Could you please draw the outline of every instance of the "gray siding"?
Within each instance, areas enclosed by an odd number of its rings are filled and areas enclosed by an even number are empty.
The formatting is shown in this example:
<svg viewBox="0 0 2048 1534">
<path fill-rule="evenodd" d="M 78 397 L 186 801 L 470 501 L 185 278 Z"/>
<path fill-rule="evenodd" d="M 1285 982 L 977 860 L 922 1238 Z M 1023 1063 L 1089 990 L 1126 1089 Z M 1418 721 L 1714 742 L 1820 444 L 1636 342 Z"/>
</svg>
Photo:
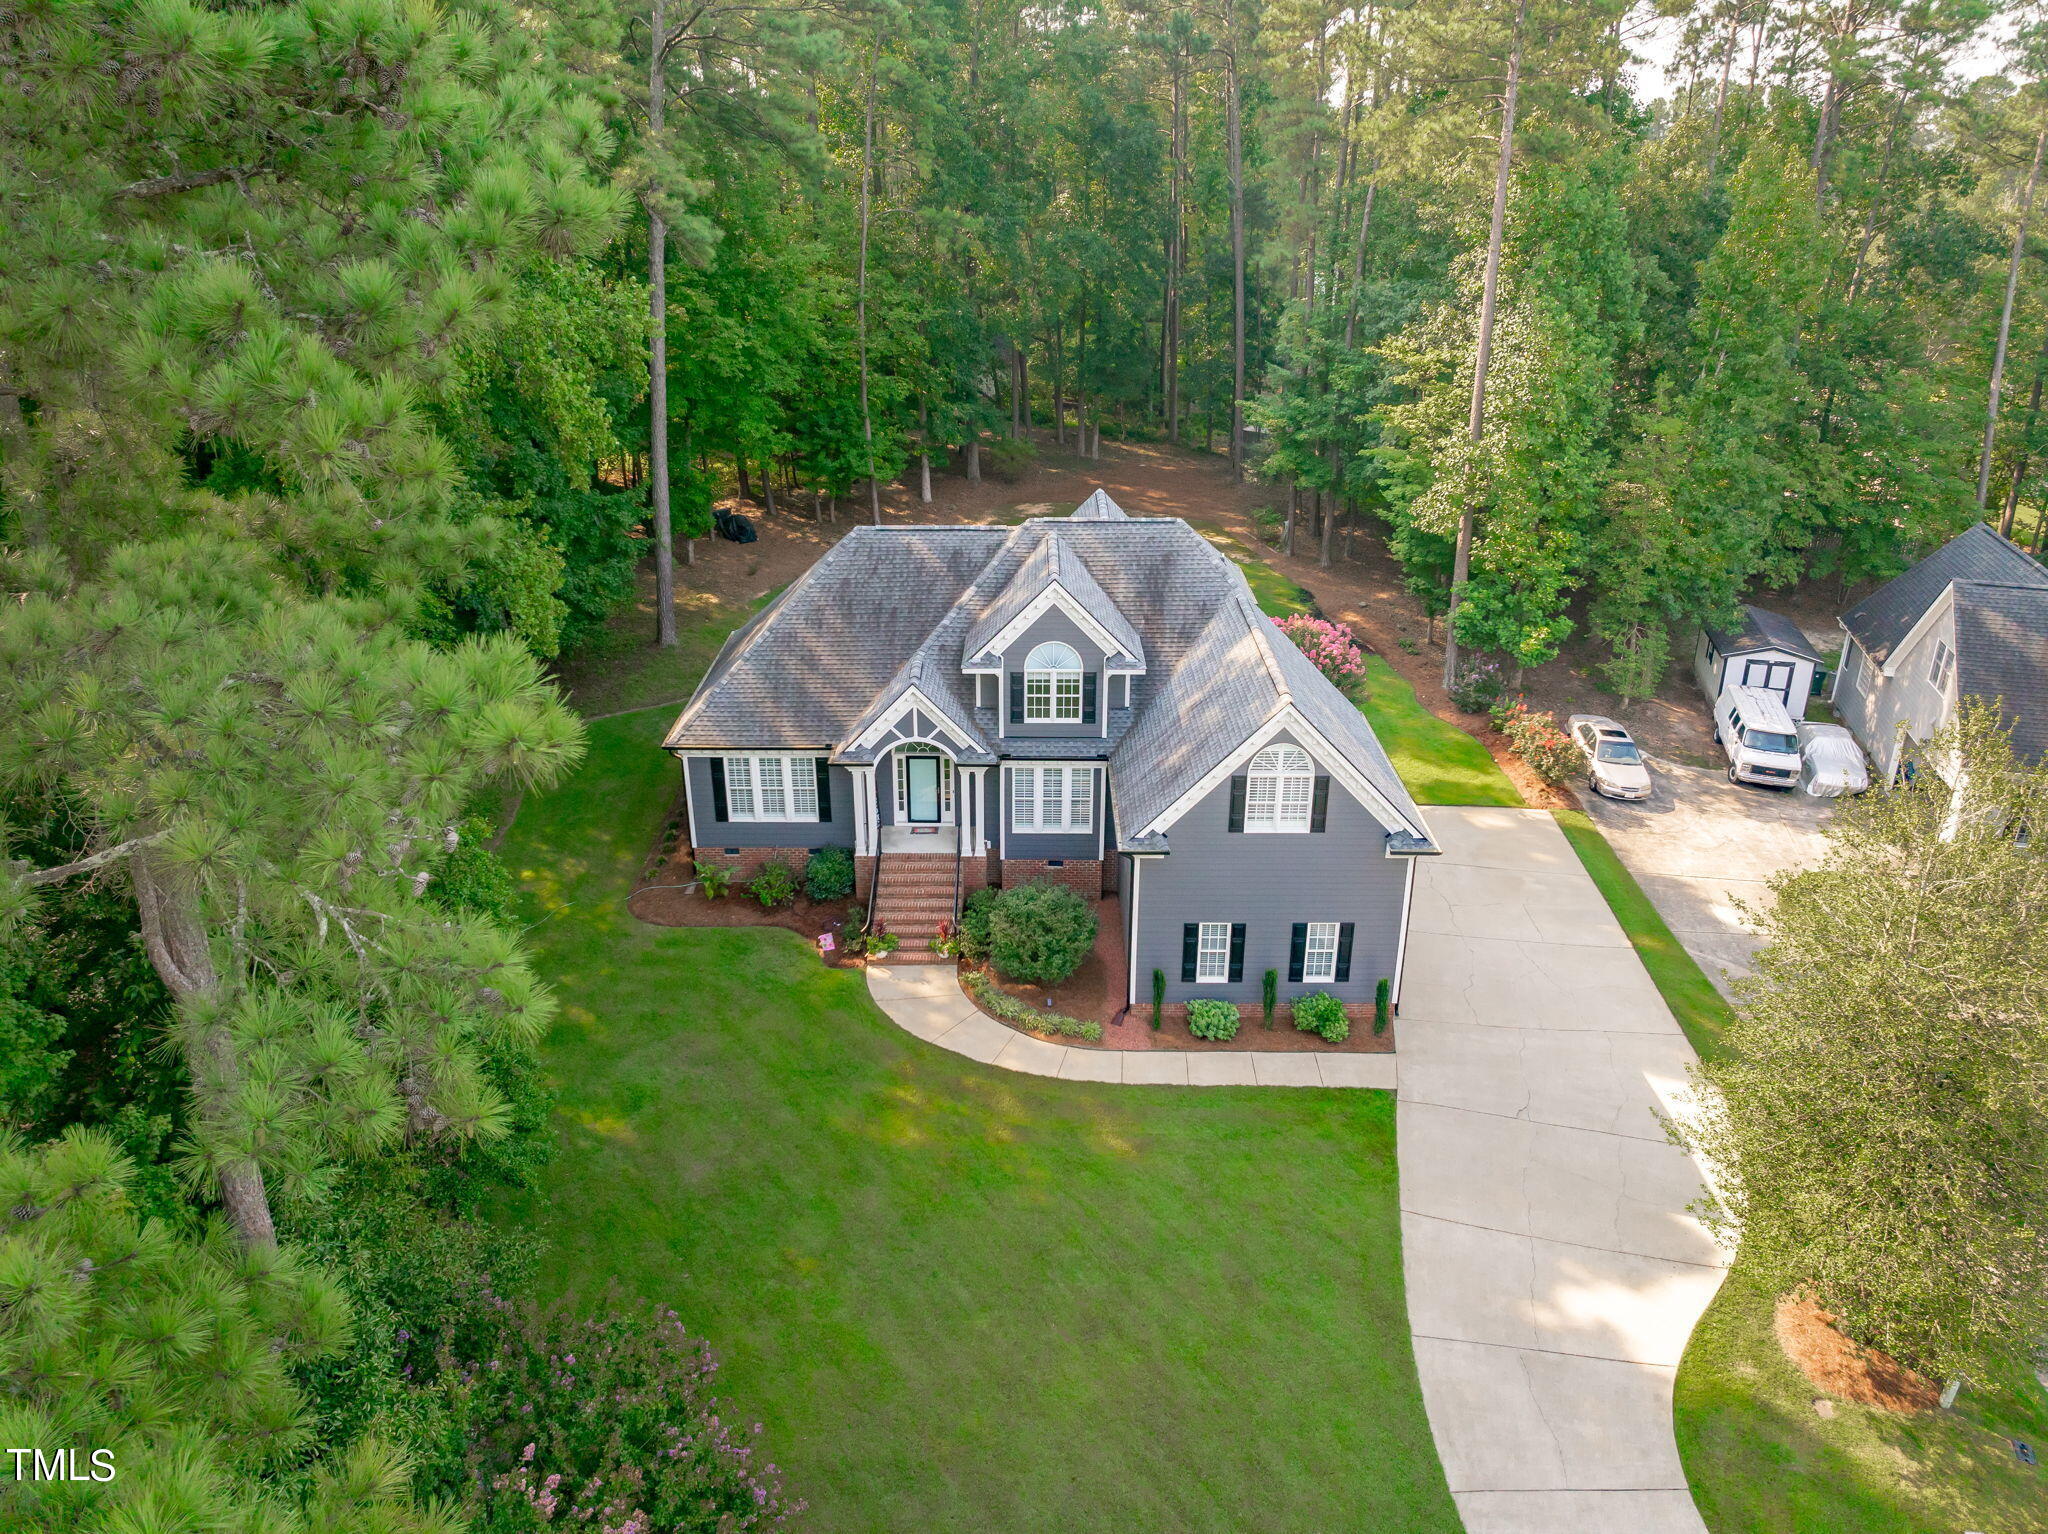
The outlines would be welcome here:
<svg viewBox="0 0 2048 1534">
<path fill-rule="evenodd" d="M 689 758 L 685 761 L 693 845 L 714 848 L 730 846 L 808 848 L 832 845 L 851 847 L 854 842 L 853 798 L 854 786 L 850 773 L 843 767 L 829 767 L 831 822 L 719 822 L 715 820 L 709 758 Z"/>
<path fill-rule="evenodd" d="M 1009 858 L 1032 859 L 1092 859 L 1098 856 L 1099 840 L 1106 772 L 1097 767 L 1094 794 L 1094 825 L 1085 833 L 1061 833 L 1019 832 L 1013 828 L 1009 803 L 1003 805 L 1005 840 L 1002 854 Z M 999 773 L 1006 795 L 1009 775 L 1004 771 Z"/>
<path fill-rule="evenodd" d="M 1042 615 L 1002 656 L 1003 672 L 998 681 L 997 712 L 1001 734 L 1017 737 L 1073 737 L 1101 739 L 1109 700 L 1102 676 L 1104 654 L 1065 612 L 1055 609 Z M 1009 676 L 1022 670 L 1030 651 L 1041 643 L 1055 640 L 1070 645 L 1079 655 L 1084 673 L 1097 676 L 1098 714 L 1096 723 L 1011 723 L 1009 717 Z"/>
<path fill-rule="evenodd" d="M 1409 860 L 1384 856 L 1384 828 L 1338 782 L 1332 781 L 1325 833 L 1249 834 L 1228 831 L 1230 785 L 1226 779 L 1168 830 L 1169 855 L 1141 859 L 1123 894 L 1128 921 L 1136 885 L 1137 933 L 1134 976 L 1139 1001 L 1149 998 L 1153 968 L 1165 971 L 1167 1001 L 1214 997 L 1256 1007 L 1261 999 L 1263 971 L 1279 970 L 1281 1000 L 1308 990 L 1330 990 L 1353 1003 L 1371 1003 L 1378 979 L 1395 977 Z M 1181 981 L 1183 925 L 1203 921 L 1243 922 L 1247 926 L 1243 979 L 1237 984 L 1201 985 Z M 1292 924 L 1313 921 L 1353 922 L 1355 927 L 1349 982 L 1322 986 L 1288 982 Z"/>
<path fill-rule="evenodd" d="M 1837 710 L 1873 760 L 1878 776 L 1890 776 L 1901 760 L 1900 728 L 1913 741 L 1926 741 L 1946 723 L 1953 711 L 1953 680 L 1948 694 L 1937 690 L 1929 682 L 1929 667 L 1937 640 L 1956 648 L 1953 612 L 1949 612 L 1907 649 L 1895 652 L 1896 673 L 1887 678 L 1851 639 L 1836 697 Z"/>
</svg>

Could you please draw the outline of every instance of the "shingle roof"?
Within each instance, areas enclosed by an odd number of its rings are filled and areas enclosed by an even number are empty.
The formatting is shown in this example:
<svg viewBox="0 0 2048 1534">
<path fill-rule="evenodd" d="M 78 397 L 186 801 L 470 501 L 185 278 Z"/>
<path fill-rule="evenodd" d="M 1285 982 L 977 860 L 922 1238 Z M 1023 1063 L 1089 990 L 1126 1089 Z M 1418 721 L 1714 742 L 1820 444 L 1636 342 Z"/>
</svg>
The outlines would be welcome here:
<svg viewBox="0 0 2048 1534">
<path fill-rule="evenodd" d="M 1964 695 L 1999 704 L 2011 728 L 2014 748 L 2031 761 L 2048 753 L 2048 586 L 1957 582 L 1954 599 L 1958 690 Z"/>
<path fill-rule="evenodd" d="M 1127 513 L 1102 490 L 1097 488 L 1072 513 L 1072 520 L 1127 520 Z"/>
<path fill-rule="evenodd" d="M 1032 755 L 1040 744 L 993 739 L 993 712 L 975 709 L 965 661 L 1054 578 L 1147 664 L 1131 681 L 1132 708 L 1112 711 L 1106 747 L 1125 845 L 1283 709 L 1292 706 L 1415 828 L 1422 818 L 1363 716 L 1258 609 L 1241 571 L 1182 520 L 1101 515 L 1091 517 L 1033 520 L 1016 529 L 918 526 L 856 529 L 729 642 L 663 743 L 670 747 L 831 747 L 840 757 L 860 729 L 913 683 L 974 734 L 976 747 L 1009 755 Z"/>
<path fill-rule="evenodd" d="M 973 625 L 965 640 L 969 664 L 989 661 L 988 650 L 1005 628 L 1055 584 L 1109 634 L 1121 654 L 1112 656 L 1108 669 L 1118 671 L 1143 668 L 1145 652 L 1142 639 L 1099 583 L 1079 550 L 1053 530 L 1063 525 L 1056 519 L 1034 519 L 1019 529 L 1018 541 L 1028 552 L 1007 585 Z M 1093 520 L 1129 522 L 1119 511 L 1117 517 Z"/>
<path fill-rule="evenodd" d="M 2048 589 L 2048 571 L 2014 544 L 1983 523 L 1977 523 L 1863 600 L 1842 617 L 1843 625 L 1871 658 L 1882 665 L 1937 598 L 1955 581 L 1968 581 Z"/>
<path fill-rule="evenodd" d="M 1789 617 L 1751 605 L 1742 607 L 1742 622 L 1738 628 L 1726 629 L 1709 626 L 1707 632 L 1716 649 L 1725 656 L 1769 649 L 1779 650 L 1818 662 L 1823 658 L 1817 649 Z"/>
</svg>

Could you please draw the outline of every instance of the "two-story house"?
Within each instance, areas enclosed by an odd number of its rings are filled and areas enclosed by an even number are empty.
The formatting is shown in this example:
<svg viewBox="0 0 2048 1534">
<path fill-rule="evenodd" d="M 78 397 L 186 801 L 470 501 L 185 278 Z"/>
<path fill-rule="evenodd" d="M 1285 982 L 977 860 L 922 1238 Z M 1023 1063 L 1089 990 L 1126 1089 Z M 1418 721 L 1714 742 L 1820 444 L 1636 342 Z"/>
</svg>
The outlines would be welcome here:
<svg viewBox="0 0 2048 1534">
<path fill-rule="evenodd" d="M 727 642 L 663 744 L 683 761 L 693 855 L 747 873 L 775 854 L 836 844 L 853 850 L 859 887 L 912 957 L 957 909 L 958 895 L 983 885 L 1054 879 L 1093 899 L 1115 894 L 1131 1002 L 1149 1000 L 1155 968 L 1173 1004 L 1204 996 L 1256 1003 L 1266 969 L 1276 970 L 1283 997 L 1318 988 L 1364 1003 L 1382 978 L 1399 985 L 1416 857 L 1436 852 L 1427 827 L 1362 715 L 1258 609 L 1239 569 L 1179 518 L 1130 518 L 1099 490 L 1070 517 L 1033 519 L 1018 527 L 901 526 L 856 528 Z"/>
<path fill-rule="evenodd" d="M 1837 711 L 1888 782 L 1913 759 L 1918 748 L 1949 721 L 1963 696 L 1997 703 L 2012 728 L 2014 745 L 2026 757 L 2038 759 L 2048 747 L 2048 569 L 1988 526 L 1979 522 L 1864 599 L 1841 618 L 1846 644 L 1831 696 Z"/>
</svg>

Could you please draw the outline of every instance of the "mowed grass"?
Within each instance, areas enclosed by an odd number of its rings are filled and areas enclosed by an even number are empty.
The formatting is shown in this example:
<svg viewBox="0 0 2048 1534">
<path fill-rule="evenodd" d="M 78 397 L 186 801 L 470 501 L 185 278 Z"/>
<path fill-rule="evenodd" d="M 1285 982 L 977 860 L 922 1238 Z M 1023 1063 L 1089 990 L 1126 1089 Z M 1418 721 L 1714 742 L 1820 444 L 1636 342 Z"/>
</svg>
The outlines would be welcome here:
<svg viewBox="0 0 2048 1534">
<path fill-rule="evenodd" d="M 2048 1396 L 2029 1380 L 1998 1393 L 1967 1384 L 1956 1410 L 1901 1417 L 1838 1401 L 1827 1420 L 1813 1409 L 1819 1392 L 1785 1357 L 1772 1331 L 1774 1295 L 1750 1278 L 1739 1261 L 1690 1341 L 1675 1382 L 1676 1434 L 1695 1500 L 1712 1534 L 2037 1534 L 2048 1526 L 2048 1470 L 2026 1467 L 2013 1450 L 2013 1439 L 2048 1449 Z"/>
<path fill-rule="evenodd" d="M 559 1098 L 561 1149 L 538 1196 L 501 1212 L 553 1236 L 544 1280 L 560 1293 L 670 1304 L 719 1351 L 731 1419 L 764 1424 L 763 1444 L 821 1531 L 1285 1531 L 1458 1529 L 1414 1380 L 1401 1279 L 1392 1096 L 1360 1091 L 1141 1088 L 1047 1081 L 975 1065 L 904 1034 L 873 1009 L 858 972 L 827 970 L 798 936 L 776 930 L 656 930 L 629 919 L 620 903 L 675 788 L 675 768 L 655 748 L 666 710 L 594 724 L 588 761 L 563 788 L 526 801 L 507 839 L 539 963 L 563 1003 L 545 1055 Z"/>
<path fill-rule="evenodd" d="M 1732 1015 L 1731 1007 L 1671 931 L 1651 901 L 1592 820 L 1580 810 L 1554 810 L 1554 817 L 1636 950 L 1645 967 L 1697 1053 L 1707 1060 L 1722 1052 L 1724 1032 Z"/>
<path fill-rule="evenodd" d="M 1365 676 L 1351 690 L 1411 793 L 1420 804 L 1524 806 L 1521 796 L 1478 739 L 1423 707 L 1412 685 L 1398 675 L 1382 656 L 1367 655 Z"/>
</svg>

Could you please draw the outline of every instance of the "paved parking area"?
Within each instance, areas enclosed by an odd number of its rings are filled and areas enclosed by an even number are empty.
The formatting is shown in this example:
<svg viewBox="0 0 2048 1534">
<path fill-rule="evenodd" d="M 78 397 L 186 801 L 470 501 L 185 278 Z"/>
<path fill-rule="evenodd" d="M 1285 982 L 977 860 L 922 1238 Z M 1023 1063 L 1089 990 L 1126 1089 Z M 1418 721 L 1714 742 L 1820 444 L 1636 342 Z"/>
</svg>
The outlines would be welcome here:
<svg viewBox="0 0 2048 1534">
<path fill-rule="evenodd" d="M 1653 795 L 1647 802 L 1615 802 L 1581 790 L 1587 810 L 1685 948 L 1725 995 L 1732 978 L 1748 974 L 1761 942 L 1746 925 L 1737 902 L 1760 903 L 1766 898 L 1766 880 L 1780 871 L 1817 865 L 1825 849 L 1824 827 L 1834 803 L 1798 793 L 1729 784 L 1724 773 L 1653 760 Z"/>
<path fill-rule="evenodd" d="M 1687 1337 L 1724 1276 L 1725 1257 L 1687 1208 L 1703 1191 L 1697 1167 L 1665 1139 L 1660 1114 L 1680 1107 L 1692 1051 L 1607 906 L 1551 817 L 1542 811 L 1433 807 L 1424 812 L 1444 855 L 1421 863 L 1401 1012 L 1398 1126 L 1404 1272 L 1416 1362 L 1433 1435 L 1468 1534 L 1705 1534 L 1678 1458 L 1671 1422 L 1672 1384 Z"/>
</svg>

